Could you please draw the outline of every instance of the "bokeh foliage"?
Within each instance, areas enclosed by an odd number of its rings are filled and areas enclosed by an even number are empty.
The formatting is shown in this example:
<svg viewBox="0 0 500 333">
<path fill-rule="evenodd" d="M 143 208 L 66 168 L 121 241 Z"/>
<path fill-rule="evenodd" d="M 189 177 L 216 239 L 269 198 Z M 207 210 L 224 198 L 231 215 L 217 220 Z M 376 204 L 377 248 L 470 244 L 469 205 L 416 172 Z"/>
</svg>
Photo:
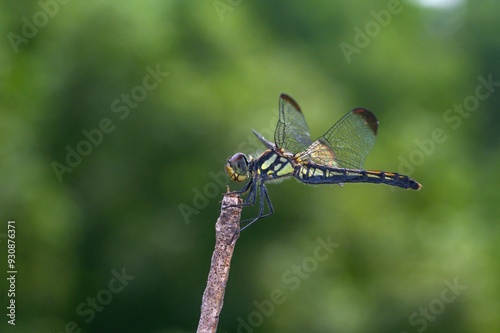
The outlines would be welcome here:
<svg viewBox="0 0 500 333">
<path fill-rule="evenodd" d="M 268 187 L 276 213 L 245 231 L 237 245 L 218 331 L 237 332 L 240 319 L 247 320 L 278 288 L 286 299 L 250 329 L 259 332 L 415 332 L 424 327 L 422 322 L 411 324 L 411 315 L 431 306 L 438 307 L 446 282 L 457 280 L 468 288 L 425 324 L 424 332 L 499 332 L 500 278 L 499 187 L 500 183 L 499 124 L 500 87 L 496 86 L 471 112 L 457 113 L 452 110 L 475 94 L 481 78 L 500 81 L 498 4 L 493 1 L 459 1 L 452 7 L 429 8 L 407 1 L 357 51 L 346 57 L 340 44 L 356 45 L 357 27 L 362 31 L 393 1 L 286 1 L 158 1 L 128 2 L 43 0 L 39 2 L 3 2 L 0 6 L 1 47 L 0 52 L 0 217 L 1 277 L 4 273 L 6 220 L 17 220 L 17 332 L 61 332 L 71 320 L 84 332 L 193 332 L 196 328 L 214 240 L 214 225 L 228 178 L 222 173 L 226 158 L 240 150 L 247 154 L 263 148 L 251 134 L 252 127 L 271 139 L 276 122 L 278 95 L 286 91 L 300 103 L 313 135 L 319 136 L 352 107 L 362 106 L 374 111 L 380 122 L 377 142 L 365 165 L 369 168 L 408 172 L 425 187 L 418 193 L 376 185 L 304 186 L 292 180 Z M 67 152 L 87 140 L 84 133 L 99 127 L 103 119 L 110 119 L 114 127 L 72 170 L 57 178 L 53 163 L 66 164 Z M 108 282 L 123 268 L 135 278 L 91 319 L 77 313 L 78 306 L 108 287 Z M 143 99 L 129 105 L 121 99 L 143 84 L 146 75 L 158 68 L 167 75 Z M 316 262 L 307 275 L 294 274 L 294 267 L 312 263 L 319 238 L 339 244 L 326 260 Z M 52 13 L 30 37 L 13 46 L 12 35 L 22 36 L 40 12 Z M 0 284 L 3 309 L 7 301 L 5 278 Z M 1 332 L 13 331 L 2 312 Z M 440 143 L 432 139 L 436 130 L 440 131 Z M 129 110 L 115 113 L 117 104 Z M 256 210 L 245 209 L 246 217 Z"/>
</svg>

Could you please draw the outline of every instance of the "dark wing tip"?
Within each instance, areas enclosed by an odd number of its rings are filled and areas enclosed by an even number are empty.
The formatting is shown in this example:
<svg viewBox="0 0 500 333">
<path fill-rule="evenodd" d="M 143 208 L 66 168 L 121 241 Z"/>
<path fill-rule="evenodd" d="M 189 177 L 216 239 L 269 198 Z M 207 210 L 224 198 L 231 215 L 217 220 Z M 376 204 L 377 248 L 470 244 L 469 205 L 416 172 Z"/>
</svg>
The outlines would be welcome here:
<svg viewBox="0 0 500 333">
<path fill-rule="evenodd" d="M 352 110 L 353 113 L 360 116 L 365 122 L 375 135 L 377 134 L 378 125 L 378 121 L 376 117 L 373 113 L 366 109 L 362 108 L 357 108 Z"/>
<path fill-rule="evenodd" d="M 292 105 L 295 109 L 301 113 L 303 113 L 302 112 L 298 104 L 293 98 L 288 95 L 284 93 L 283 92 L 280 96 L 280 99 Z"/>
</svg>

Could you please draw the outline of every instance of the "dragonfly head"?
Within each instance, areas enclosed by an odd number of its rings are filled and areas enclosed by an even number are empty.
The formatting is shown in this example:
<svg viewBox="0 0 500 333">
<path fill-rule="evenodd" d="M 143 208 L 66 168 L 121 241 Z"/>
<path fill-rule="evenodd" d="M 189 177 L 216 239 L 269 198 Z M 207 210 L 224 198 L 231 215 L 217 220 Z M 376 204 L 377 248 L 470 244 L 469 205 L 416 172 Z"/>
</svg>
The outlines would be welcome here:
<svg viewBox="0 0 500 333">
<path fill-rule="evenodd" d="M 229 158 L 225 166 L 226 171 L 232 180 L 238 182 L 242 182 L 246 180 L 249 176 L 248 165 L 248 161 L 246 157 L 243 153 L 238 153 Z"/>
</svg>

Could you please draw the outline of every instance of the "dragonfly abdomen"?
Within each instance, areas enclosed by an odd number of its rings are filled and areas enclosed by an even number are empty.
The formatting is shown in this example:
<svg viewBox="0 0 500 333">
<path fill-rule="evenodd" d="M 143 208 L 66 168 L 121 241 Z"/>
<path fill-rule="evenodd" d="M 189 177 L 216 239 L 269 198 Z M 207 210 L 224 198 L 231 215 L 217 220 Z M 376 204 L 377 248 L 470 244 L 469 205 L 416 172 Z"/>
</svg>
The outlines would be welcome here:
<svg viewBox="0 0 500 333">
<path fill-rule="evenodd" d="M 339 168 L 332 168 L 324 166 L 310 164 L 299 166 L 296 170 L 294 176 L 305 183 L 314 184 L 330 184 L 353 183 L 379 183 L 404 188 L 419 189 L 421 185 L 407 176 L 396 173 L 372 170 L 359 170 Z"/>
</svg>

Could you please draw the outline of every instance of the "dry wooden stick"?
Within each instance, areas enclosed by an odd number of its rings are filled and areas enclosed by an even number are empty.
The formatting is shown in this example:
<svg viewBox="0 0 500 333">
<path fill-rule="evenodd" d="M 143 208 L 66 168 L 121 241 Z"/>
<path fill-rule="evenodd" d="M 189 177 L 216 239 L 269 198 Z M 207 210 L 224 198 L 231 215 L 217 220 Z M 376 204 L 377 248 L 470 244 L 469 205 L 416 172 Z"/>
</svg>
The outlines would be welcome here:
<svg viewBox="0 0 500 333">
<path fill-rule="evenodd" d="M 215 248 L 212 256 L 211 265 L 206 288 L 203 295 L 202 302 L 200 319 L 197 331 L 199 333 L 216 333 L 220 312 L 222 308 L 225 289 L 229 274 L 231 260 L 236 242 L 239 236 L 241 213 L 242 207 L 229 207 L 232 205 L 240 204 L 241 200 L 238 194 L 232 194 L 226 193 L 223 198 L 222 203 L 221 213 L 215 225 L 216 233 L 216 239 Z"/>
</svg>

